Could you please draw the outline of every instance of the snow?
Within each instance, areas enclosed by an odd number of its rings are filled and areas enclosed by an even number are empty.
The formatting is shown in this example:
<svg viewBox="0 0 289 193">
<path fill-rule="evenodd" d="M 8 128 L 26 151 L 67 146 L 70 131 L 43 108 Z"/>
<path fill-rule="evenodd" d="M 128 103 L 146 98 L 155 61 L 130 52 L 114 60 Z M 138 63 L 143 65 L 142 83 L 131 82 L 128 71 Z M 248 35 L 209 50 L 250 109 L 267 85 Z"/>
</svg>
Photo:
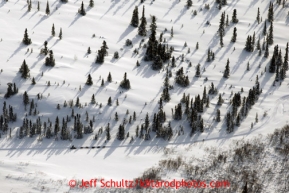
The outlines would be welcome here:
<svg viewBox="0 0 289 193">
<path fill-rule="evenodd" d="M 261 46 L 263 41 L 263 23 L 256 23 L 257 8 L 259 7 L 263 21 L 267 18 L 268 1 L 228 1 L 228 5 L 223 7 L 221 11 L 216 8 L 216 4 L 212 0 L 196 1 L 190 9 L 185 8 L 185 0 L 168 0 L 146 1 L 142 4 L 135 0 L 111 0 L 95 1 L 93 9 L 88 6 L 88 1 L 84 2 L 87 14 L 83 17 L 77 13 L 82 1 L 70 1 L 64 4 L 57 0 L 49 2 L 51 15 L 45 15 L 46 1 L 40 0 L 40 11 L 37 11 L 37 1 L 32 0 L 32 11 L 27 13 L 27 1 L 8 0 L 8 2 L 2 1 L 0 7 L 1 42 L 0 69 L 4 69 L 0 74 L 0 100 L 2 109 L 4 100 L 15 109 L 18 115 L 18 121 L 8 125 L 12 128 L 12 139 L 5 134 L 0 139 L 0 166 L 1 192 L 69 192 L 68 180 L 73 179 L 82 179 L 101 178 L 118 180 L 125 179 L 130 180 L 139 176 L 147 169 L 157 164 L 163 157 L 163 147 L 177 147 L 180 155 L 204 155 L 204 146 L 185 147 L 191 144 L 201 142 L 221 149 L 232 145 L 232 139 L 250 138 L 273 133 L 275 128 L 280 128 L 288 122 L 288 77 L 280 85 L 272 86 L 275 75 L 267 72 L 261 75 L 270 60 L 274 46 L 270 47 L 270 54 L 268 58 L 258 57 L 258 50 L 248 54 L 244 49 L 246 38 L 256 32 L 256 42 L 260 33 Z M 142 123 L 147 112 L 151 117 L 158 109 L 158 101 L 161 96 L 165 70 L 155 71 L 151 70 L 149 62 L 141 61 L 146 50 L 141 48 L 139 55 L 134 55 L 133 50 L 138 47 L 143 37 L 137 36 L 137 29 L 129 25 L 134 7 L 138 5 L 139 17 L 141 16 L 143 4 L 145 7 L 145 14 L 149 27 L 151 20 L 149 15 L 157 15 L 157 36 L 166 29 L 163 38 L 167 39 L 169 46 L 174 46 L 173 56 L 178 57 L 184 54 L 186 60 L 192 61 L 192 67 L 188 67 L 188 62 L 175 61 L 177 66 L 173 71 L 173 76 L 176 70 L 183 67 L 190 80 L 190 87 L 184 88 L 174 85 L 174 89 L 170 91 L 171 100 L 163 105 L 168 120 L 172 120 L 171 111 L 179 102 L 184 92 L 192 97 L 198 94 L 202 95 L 204 86 L 208 87 L 213 82 L 226 102 L 220 107 L 222 122 L 216 123 L 213 119 L 217 109 L 217 95 L 210 99 L 210 107 L 204 110 L 203 116 L 206 127 L 205 132 L 196 134 L 190 137 L 187 120 L 173 121 L 174 135 L 170 142 L 157 138 L 153 135 L 151 140 L 137 139 L 130 144 L 129 138 L 122 141 L 116 139 L 117 129 L 124 117 L 128 118 L 135 111 L 138 119 L 125 130 L 130 132 L 130 136 L 134 136 L 136 126 Z M 90 117 L 95 114 L 94 133 L 101 127 L 111 124 L 111 140 L 105 143 L 105 133 L 95 142 L 92 134 L 84 135 L 84 139 L 75 139 L 68 141 L 49 139 L 38 141 L 38 137 L 17 139 L 17 131 L 25 117 L 25 111 L 22 102 L 22 95 L 25 91 L 37 102 L 40 117 L 45 121 L 49 118 L 53 123 L 57 115 L 61 119 L 72 113 L 70 107 L 56 109 L 57 104 L 63 105 L 64 101 L 75 100 L 78 96 L 83 106 L 86 102 L 88 106 L 81 109 L 73 108 L 85 118 L 85 112 L 89 111 Z M 249 90 L 254 85 L 257 74 L 263 92 L 247 117 L 233 133 L 226 134 L 224 123 L 224 116 L 228 109 L 232 91 L 237 92 L 244 88 L 242 96 L 247 96 Z M 278 45 L 284 55 L 288 36 L 286 32 L 289 21 L 287 14 L 288 9 L 274 4 L 274 45 Z M 231 17 L 233 9 L 237 9 L 238 23 L 225 27 L 224 47 L 220 47 L 217 33 L 220 17 L 223 11 Z M 45 56 L 39 54 L 45 40 L 48 42 L 48 48 L 53 50 L 56 62 L 55 68 L 44 67 Z M 95 64 L 96 53 L 104 39 L 108 43 L 108 54 L 103 65 Z M 31 85 L 31 80 L 23 80 L 18 72 L 24 58 L 29 67 L 31 77 L 35 77 L 36 85 Z M 8 82 L 15 82 L 19 90 L 18 94 L 8 99 L 4 98 Z M 123 78 L 125 71 L 133 89 L 120 93 L 119 83 Z M 228 58 L 230 62 L 231 74 L 229 80 L 221 78 Z M 21 43 L 25 28 L 33 42 L 27 47 Z M 81 146 L 104 146 L 106 148 L 69 150 L 70 145 Z M 208 47 L 215 53 L 215 61 L 206 62 Z M 237 40 L 234 44 L 230 42 L 234 26 L 237 26 Z M 195 77 L 195 67 L 200 62 L 202 74 L 200 78 Z M 103 107 L 89 104 L 92 94 L 94 94 L 97 102 L 102 103 Z M 182 124 L 185 128 L 185 135 L 178 136 L 175 132 Z M 94 83 L 91 87 L 85 85 L 88 74 L 91 74 Z M 55 25 L 56 37 L 51 36 L 51 24 Z M 132 39 L 133 47 L 125 46 L 126 39 Z M 109 83 L 105 81 L 110 71 L 113 81 Z M 112 98 L 113 106 L 106 106 L 108 97 Z M 120 59 L 114 59 L 113 55 L 115 51 L 119 51 Z M 118 123 L 113 120 L 116 111 L 120 117 Z M 59 40 L 58 35 L 61 27 L 63 32 L 63 39 Z M 40 92 L 44 99 L 37 101 L 36 96 Z M 170 30 L 173 26 L 175 36 L 170 38 Z M 206 10 L 203 5 L 210 3 L 211 10 Z M 259 123 L 254 123 L 257 112 L 259 116 Z M 88 47 L 92 50 L 92 54 L 86 54 Z M 104 88 L 100 86 L 102 78 L 105 82 Z M 194 16 L 192 10 L 198 10 L 198 14 Z M 250 71 L 246 70 L 248 61 L 250 65 Z M 46 86 L 47 81 L 51 81 L 51 87 Z M 27 52 L 27 48 L 33 49 L 33 53 Z M 135 67 L 138 59 L 141 66 Z M 117 98 L 120 106 L 114 105 Z M 199 49 L 194 49 L 198 41 Z M 262 117 L 266 110 L 268 116 Z M 212 25 L 205 25 L 208 20 Z M 28 116 L 34 120 L 38 117 Z M 176 173 L 174 177 L 182 178 Z M 189 47 L 192 52 L 187 53 Z M 169 81 L 173 85 L 173 78 Z M 185 41 L 188 47 L 184 48 Z M 126 115 L 127 108 L 130 114 Z M 253 121 L 254 127 L 250 129 Z M 206 76 L 209 81 L 204 81 Z M 45 185 L 45 190 L 40 189 Z"/>
</svg>

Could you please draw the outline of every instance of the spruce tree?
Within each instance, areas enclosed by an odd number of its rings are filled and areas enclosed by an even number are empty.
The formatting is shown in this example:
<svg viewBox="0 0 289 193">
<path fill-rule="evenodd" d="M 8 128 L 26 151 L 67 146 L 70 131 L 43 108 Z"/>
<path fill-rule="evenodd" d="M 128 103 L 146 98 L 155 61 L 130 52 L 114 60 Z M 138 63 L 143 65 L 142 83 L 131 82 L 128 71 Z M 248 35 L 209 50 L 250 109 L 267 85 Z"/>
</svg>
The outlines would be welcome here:
<svg viewBox="0 0 289 193">
<path fill-rule="evenodd" d="M 25 79 L 29 77 L 30 75 L 29 76 L 29 71 L 30 71 L 27 65 L 25 60 L 24 60 L 22 65 L 20 69 L 21 74 L 22 72 L 21 77 Z"/>
<path fill-rule="evenodd" d="M 225 30 L 224 26 L 225 24 L 225 14 L 224 11 L 221 15 L 220 24 L 219 23 L 219 28 L 218 33 L 219 31 L 220 43 L 221 47 L 223 47 L 224 46 L 223 41 L 224 34 Z"/>
<path fill-rule="evenodd" d="M 35 85 L 36 84 L 34 76 L 32 79 L 32 83 L 30 84 Z"/>
<path fill-rule="evenodd" d="M 259 25 L 260 21 L 260 11 L 258 6 L 257 16 L 256 19 Z"/>
<path fill-rule="evenodd" d="M 49 2 L 47 0 L 46 11 L 46 15 L 49 15 L 50 13 Z"/>
<path fill-rule="evenodd" d="M 154 60 L 157 55 L 158 55 L 157 52 L 157 47 L 158 43 L 156 39 L 156 31 L 157 27 L 156 22 L 156 17 L 154 16 L 152 16 L 152 21 L 150 26 L 151 32 L 148 42 L 147 50 L 146 51 L 145 60 L 150 61 Z"/>
<path fill-rule="evenodd" d="M 274 11 L 273 4 L 271 1 L 269 6 L 268 13 L 268 20 L 269 22 L 273 22 L 274 20 Z"/>
<path fill-rule="evenodd" d="M 187 8 L 189 9 L 192 5 L 193 4 L 192 0 L 187 0 Z"/>
<path fill-rule="evenodd" d="M 266 43 L 266 49 L 265 47 L 264 57 L 267 58 L 268 58 L 269 54 L 269 45 L 270 44 Z M 267 37 L 267 39 L 268 39 L 268 38 Z M 268 42 L 268 41 L 267 40 L 267 42 Z"/>
<path fill-rule="evenodd" d="M 220 111 L 221 110 L 217 109 L 216 116 L 216 121 L 219 122 L 221 121 L 220 115 Z"/>
<path fill-rule="evenodd" d="M 52 26 L 52 31 L 51 32 L 52 36 L 55 36 L 55 31 L 54 22 Z"/>
<path fill-rule="evenodd" d="M 237 34 L 237 30 L 235 26 L 234 28 L 233 35 L 231 39 L 231 42 L 236 42 Z"/>
<path fill-rule="evenodd" d="M 230 74 L 230 71 L 229 62 L 230 64 L 229 59 L 227 59 L 227 63 L 224 71 L 223 77 L 225 78 L 229 78 Z"/>
<path fill-rule="evenodd" d="M 124 78 L 121 82 L 120 85 L 120 87 L 126 89 L 130 89 L 131 85 L 130 87 L 130 82 L 128 78 L 127 80 L 127 74 L 125 71 Z"/>
<path fill-rule="evenodd" d="M 112 79 L 110 71 L 107 78 L 108 83 L 109 82 L 112 82 Z"/>
<path fill-rule="evenodd" d="M 288 51 L 289 47 L 288 46 L 288 42 L 287 42 L 285 50 L 284 60 L 283 63 L 283 67 L 286 72 L 288 69 Z"/>
<path fill-rule="evenodd" d="M 111 107 L 112 101 L 110 96 L 108 100 L 108 105 L 110 105 Z"/>
<path fill-rule="evenodd" d="M 273 38 L 273 23 L 272 21 L 269 29 L 268 39 L 267 43 L 270 45 L 272 45 L 274 41 Z"/>
<path fill-rule="evenodd" d="M 146 36 L 147 32 L 146 27 L 147 23 L 145 15 L 145 6 L 143 6 L 142 17 L 139 19 L 141 20 L 138 30 L 138 35 L 142 36 Z"/>
<path fill-rule="evenodd" d="M 89 6 L 92 7 L 94 7 L 94 0 L 90 0 L 89 2 Z"/>
<path fill-rule="evenodd" d="M 90 47 L 88 47 L 87 54 L 91 54 L 91 50 Z"/>
<path fill-rule="evenodd" d="M 93 83 L 91 75 L 89 73 L 86 83 L 86 85 L 92 85 Z"/>
<path fill-rule="evenodd" d="M 60 28 L 59 37 L 59 39 L 62 39 L 62 28 Z"/>
<path fill-rule="evenodd" d="M 87 15 L 86 14 L 86 10 L 85 12 L 83 1 L 82 0 L 81 7 L 78 11 L 78 13 L 82 15 L 83 16 Z"/>
<path fill-rule="evenodd" d="M 267 26 L 265 25 L 267 25 L 265 20 L 264 22 L 263 35 L 265 36 L 267 33 Z"/>
<path fill-rule="evenodd" d="M 25 45 L 28 45 L 32 43 L 31 39 L 29 37 L 27 31 L 27 27 L 25 30 L 24 37 L 22 41 Z"/>
<path fill-rule="evenodd" d="M 31 10 L 32 6 L 31 0 L 28 2 L 28 12 L 32 11 Z"/>
<path fill-rule="evenodd" d="M 232 21 L 234 23 L 238 23 L 237 14 L 237 10 L 235 9 L 233 10 Z"/>
<path fill-rule="evenodd" d="M 198 77 L 200 76 L 200 65 L 199 63 L 196 67 L 196 71 L 195 76 Z"/>
<path fill-rule="evenodd" d="M 38 0 L 37 6 L 37 10 L 40 11 L 40 2 Z"/>
<path fill-rule="evenodd" d="M 96 103 L 95 99 L 95 95 L 93 93 L 91 100 L 91 104 L 95 104 Z"/>
<path fill-rule="evenodd" d="M 134 9 L 131 21 L 130 25 L 131 23 L 131 26 L 136 27 L 138 27 L 139 23 L 138 8 L 139 7 L 135 6 L 135 9 Z"/>
<path fill-rule="evenodd" d="M 173 28 L 172 26 L 170 34 L 172 38 L 174 35 Z"/>
<path fill-rule="evenodd" d="M 23 95 L 23 102 L 25 106 L 25 109 L 26 107 L 29 103 L 29 97 L 26 91 L 25 91 Z"/>
</svg>

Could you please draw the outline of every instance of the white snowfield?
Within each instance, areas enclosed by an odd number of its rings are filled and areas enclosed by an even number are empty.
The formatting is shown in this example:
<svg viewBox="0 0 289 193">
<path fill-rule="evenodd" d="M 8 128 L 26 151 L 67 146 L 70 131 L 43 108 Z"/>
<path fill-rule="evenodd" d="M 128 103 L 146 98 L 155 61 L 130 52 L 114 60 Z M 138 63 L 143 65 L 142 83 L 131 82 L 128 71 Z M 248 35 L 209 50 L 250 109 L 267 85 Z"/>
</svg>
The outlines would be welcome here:
<svg viewBox="0 0 289 193">
<path fill-rule="evenodd" d="M 260 36 L 261 47 L 264 39 L 262 32 L 268 11 L 269 1 L 246 0 L 240 1 L 231 0 L 219 10 L 214 0 L 193 1 L 193 6 L 187 9 L 185 0 L 146 0 L 142 3 L 138 0 L 112 0 L 94 1 L 94 7 L 89 7 L 89 1 L 84 1 L 86 16 L 76 13 L 82 4 L 79 0 L 63 3 L 59 0 L 49 0 L 50 14 L 46 16 L 45 11 L 47 1 L 40 0 L 40 11 L 37 11 L 37 0 L 32 0 L 32 10 L 28 12 L 27 1 L 11 0 L 3 0 L 0 4 L 0 86 L 0 106 L 2 110 L 4 100 L 17 114 L 17 121 L 9 124 L 12 134 L 0 132 L 0 193 L 19 192 L 99 192 L 104 189 L 92 187 L 85 189 L 69 187 L 69 180 L 89 180 L 94 179 L 131 180 L 140 176 L 147 169 L 157 165 L 161 159 L 165 159 L 164 148 L 173 148 L 177 151 L 172 156 L 195 157 L 201 160 L 206 153 L 206 148 L 212 146 L 222 150 L 233 146 L 232 140 L 250 138 L 273 133 L 276 128 L 280 128 L 288 123 L 289 115 L 288 75 L 282 82 L 272 86 L 276 75 L 267 72 L 275 44 L 279 46 L 284 57 L 286 44 L 289 39 L 288 30 L 289 18 L 287 1 L 284 8 L 274 2 L 274 44 L 269 47 L 270 53 L 268 58 L 258 55 L 258 51 L 248 52 L 244 50 L 247 36 L 256 33 L 256 42 Z M 157 16 L 157 39 L 162 31 L 168 45 L 175 47 L 172 56 L 179 57 L 169 83 L 175 87 L 170 92 L 171 101 L 163 103 L 166 114 L 166 125 L 170 120 L 173 130 L 173 136 L 169 141 L 157 137 L 152 131 L 150 141 L 134 137 L 136 128 L 143 123 L 148 112 L 152 123 L 153 113 L 158 112 L 158 102 L 161 97 L 166 70 L 155 71 L 151 69 L 150 63 L 143 60 L 146 49 L 141 47 L 138 55 L 133 52 L 139 46 L 142 39 L 147 43 L 151 21 L 150 15 Z M 25 112 L 22 98 L 25 90 L 37 105 L 38 116 L 26 116 L 34 122 L 39 116 L 43 122 L 49 119 L 54 123 L 57 115 L 62 125 L 62 119 L 71 114 L 71 107 L 63 107 L 64 101 L 75 100 L 78 96 L 83 108 L 74 108 L 75 114 L 80 113 L 86 127 L 85 114 L 87 110 L 90 119 L 95 115 L 94 130 L 93 134 L 84 134 L 83 139 L 64 140 L 39 136 L 18 138 L 20 126 L 29 110 L 29 104 Z M 208 90 L 212 81 L 222 95 L 224 102 L 222 106 L 217 106 L 218 95 L 210 95 L 210 108 L 204 108 L 203 116 L 205 128 L 203 133 L 197 132 L 190 137 L 190 127 L 185 115 L 181 121 L 173 120 L 171 111 L 180 101 L 184 93 L 189 94 L 191 98 L 203 94 L 204 85 Z M 231 92 L 236 93 L 244 89 L 241 94 L 242 98 L 248 95 L 248 91 L 254 86 L 257 74 L 262 90 L 261 95 L 239 127 L 235 127 L 234 133 L 227 134 L 225 116 L 230 107 Z M 145 38 L 138 35 L 138 29 L 130 25 L 133 10 L 137 5 L 140 18 L 144 4 L 148 33 Z M 237 9 L 238 23 L 229 22 L 229 26 L 225 27 L 224 47 L 220 46 L 217 32 L 222 12 L 229 16 L 231 21 L 233 9 Z M 53 51 L 56 64 L 53 68 L 44 66 L 45 56 L 40 54 L 44 41 L 48 41 L 48 49 Z M 135 110 L 137 119 L 126 125 L 125 130 L 130 136 L 121 141 L 115 137 L 124 117 L 128 120 Z M 175 72 L 182 67 L 189 77 L 190 85 L 184 88 L 174 83 Z M 104 64 L 95 64 L 96 55 L 105 40 L 109 49 Z M 102 126 L 104 129 L 109 122 L 111 130 L 111 140 L 106 142 L 105 132 L 95 141 L 94 136 Z M 18 94 L 4 99 L 8 82 L 15 83 L 19 89 Z M 30 70 L 30 78 L 24 80 L 18 71 L 24 59 Z M 118 86 L 126 72 L 132 88 L 125 91 Z M 33 43 L 27 46 L 21 43 L 26 28 Z M 222 76 L 228 58 L 230 62 L 230 76 L 227 80 Z M 215 61 L 206 62 L 208 47 L 215 53 Z M 168 175 L 163 178 L 183 179 L 179 172 Z M 232 44 L 231 39 L 234 27 L 237 27 L 237 41 Z M 195 68 L 199 62 L 201 66 L 201 77 L 195 77 Z M 217 109 L 221 110 L 221 123 L 214 120 Z M 88 87 L 85 83 L 90 73 L 94 84 Z M 258 6 L 262 21 L 259 25 L 256 20 Z M 73 119 L 67 124 L 73 137 Z M 127 39 L 132 40 L 134 46 L 124 46 Z M 93 94 L 98 105 L 91 105 L 90 101 Z M 184 135 L 177 135 L 181 125 L 184 127 Z M 53 23 L 56 31 L 55 37 L 50 35 Z M 112 78 L 112 83 L 105 81 L 110 71 Z M 113 59 L 115 51 L 119 52 L 119 59 Z M 110 96 L 112 100 L 112 106 L 106 105 Z M 119 116 L 119 121 L 114 121 L 115 111 Z M 42 94 L 43 98 L 37 101 L 37 94 Z M 62 39 L 57 38 L 62 27 Z M 91 47 L 91 54 L 87 54 L 87 47 Z M 180 60 L 182 53 L 185 57 L 184 63 Z M 37 84 L 30 84 L 33 76 Z M 256 112 L 260 120 L 255 124 Z M 211 5 L 209 10 L 204 8 L 205 4 Z M 173 26 L 174 36 L 169 35 Z M 136 66 L 136 61 L 140 61 L 140 67 Z M 268 186 L 267 191 L 275 192 Z M 193 10 L 197 10 L 197 15 L 193 15 Z M 195 49 L 198 41 L 200 49 Z M 120 106 L 115 106 L 117 98 Z M 73 144 L 77 149 L 69 149 Z M 247 72 L 247 63 L 251 68 Z M 52 86 L 46 86 L 49 80 Z M 130 143 L 131 135 L 135 139 Z M 100 85 L 104 78 L 104 86 Z M 187 65 L 192 62 L 192 68 Z M 57 104 L 61 106 L 58 111 Z"/>
</svg>

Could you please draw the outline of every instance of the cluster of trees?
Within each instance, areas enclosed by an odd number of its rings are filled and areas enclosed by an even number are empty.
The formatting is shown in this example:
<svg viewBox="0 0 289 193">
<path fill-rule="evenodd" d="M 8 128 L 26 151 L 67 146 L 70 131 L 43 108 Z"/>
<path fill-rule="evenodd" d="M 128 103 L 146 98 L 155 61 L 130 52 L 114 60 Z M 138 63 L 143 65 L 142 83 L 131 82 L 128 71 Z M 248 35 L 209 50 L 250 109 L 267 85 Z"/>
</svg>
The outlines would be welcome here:
<svg viewBox="0 0 289 193">
<path fill-rule="evenodd" d="M 17 88 L 15 83 L 7 83 L 8 86 L 7 91 L 4 96 L 5 98 L 9 98 L 9 97 L 18 93 L 18 88 Z"/>
<path fill-rule="evenodd" d="M 276 73 L 275 80 L 275 81 L 284 80 L 286 76 L 286 72 L 288 69 L 288 43 L 286 44 L 284 60 L 282 59 L 282 55 L 281 48 L 280 50 L 277 44 L 274 48 L 274 50 L 270 63 L 269 68 L 269 72 L 272 73 Z"/>
<path fill-rule="evenodd" d="M 182 67 L 178 70 L 177 70 L 175 78 L 175 82 L 181 86 L 184 87 L 188 86 L 190 82 L 189 83 L 189 79 L 188 76 L 185 75 L 183 71 L 183 67 Z"/>
<path fill-rule="evenodd" d="M 53 51 L 51 50 L 49 50 L 49 55 L 50 56 L 46 57 L 45 62 L 45 66 L 49 66 L 54 67 L 55 65 L 55 59 L 53 53 Z"/>
<path fill-rule="evenodd" d="M 108 54 L 107 49 L 108 51 L 108 48 L 105 40 L 104 40 L 100 49 L 99 51 L 98 49 L 98 54 L 95 62 L 101 64 L 104 62 L 105 55 L 106 57 Z"/>
<path fill-rule="evenodd" d="M 15 122 L 17 119 L 17 113 L 14 113 L 13 107 L 9 105 L 7 109 L 7 105 L 5 101 L 4 100 L 3 105 L 2 115 L 0 115 L 0 131 L 5 132 L 7 132 L 9 128 L 8 127 L 8 123 L 11 122 Z"/>
<path fill-rule="evenodd" d="M 251 87 L 253 88 L 249 90 L 248 95 L 247 97 L 243 97 L 243 100 L 241 104 L 241 97 L 239 93 L 235 93 L 235 94 L 232 101 L 231 102 L 232 106 L 231 108 L 231 112 L 227 112 L 226 116 L 226 120 L 227 132 L 230 133 L 234 131 L 234 126 L 240 126 L 241 121 L 246 118 L 247 114 L 248 116 L 249 111 L 258 99 L 259 95 L 262 93 L 262 89 L 260 89 L 260 85 L 258 79 L 258 77 L 256 77 L 256 79 L 255 86 Z M 238 113 L 238 107 L 240 107 L 241 105 L 241 107 Z"/>
<path fill-rule="evenodd" d="M 155 70 L 159 70 L 163 67 L 163 63 L 167 61 L 171 58 L 172 50 L 173 50 L 172 46 L 169 50 L 168 45 L 166 45 L 158 42 L 158 41 L 156 37 L 156 31 L 157 27 L 156 22 L 156 17 L 154 16 L 152 16 L 152 22 L 150 26 L 151 33 L 149 38 L 146 53 L 144 59 L 146 61 L 153 61 L 152 65 L 152 69 Z"/>
</svg>

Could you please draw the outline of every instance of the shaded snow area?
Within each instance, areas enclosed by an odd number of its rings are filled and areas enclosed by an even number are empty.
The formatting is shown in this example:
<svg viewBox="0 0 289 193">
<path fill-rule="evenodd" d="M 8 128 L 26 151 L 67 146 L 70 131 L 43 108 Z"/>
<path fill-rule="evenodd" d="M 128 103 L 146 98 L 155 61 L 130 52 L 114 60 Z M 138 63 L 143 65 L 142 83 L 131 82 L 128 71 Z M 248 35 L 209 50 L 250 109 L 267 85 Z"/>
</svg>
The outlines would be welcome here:
<svg viewBox="0 0 289 193">
<path fill-rule="evenodd" d="M 47 13 L 47 1 L 1 0 L 0 5 L 0 139 L 0 192 L 51 192 L 231 192 L 258 192 L 262 193 L 289 192 L 288 164 L 289 140 L 288 120 L 289 116 L 288 73 L 288 46 L 289 2 L 268 1 L 246 0 L 226 0 L 227 4 L 222 6 L 215 0 L 194 0 L 192 6 L 187 7 L 187 0 L 110 0 L 94 1 L 94 6 L 90 6 L 91 0 L 83 1 L 83 11 L 87 14 L 81 15 L 82 1 L 49 0 Z M 138 20 L 140 26 L 143 12 L 147 22 L 145 36 L 138 35 L 140 28 L 130 25 Z M 132 187 L 115 188 L 110 182 L 133 181 Z M 180 187 L 152 186 L 161 181 L 183 183 Z M 137 9 L 138 19 L 132 20 L 133 11 Z M 100 63 L 106 43 L 107 54 Z M 231 41 L 235 29 L 237 37 L 235 42 Z M 185 186 L 184 182 L 193 182 L 193 187 Z M 222 15 L 224 16 L 224 26 L 220 27 Z M 145 187 L 146 180 L 151 180 L 149 187 Z M 273 21 L 269 22 L 271 10 L 273 14 Z M 156 27 L 155 36 L 150 32 Z M 260 16 L 257 22 L 258 8 Z M 47 48 L 45 56 L 45 43 Z"/>
</svg>

